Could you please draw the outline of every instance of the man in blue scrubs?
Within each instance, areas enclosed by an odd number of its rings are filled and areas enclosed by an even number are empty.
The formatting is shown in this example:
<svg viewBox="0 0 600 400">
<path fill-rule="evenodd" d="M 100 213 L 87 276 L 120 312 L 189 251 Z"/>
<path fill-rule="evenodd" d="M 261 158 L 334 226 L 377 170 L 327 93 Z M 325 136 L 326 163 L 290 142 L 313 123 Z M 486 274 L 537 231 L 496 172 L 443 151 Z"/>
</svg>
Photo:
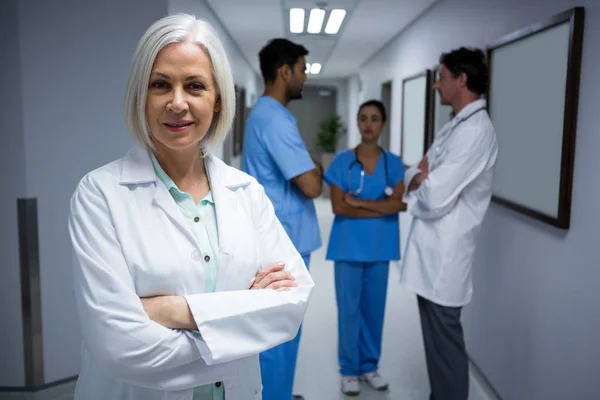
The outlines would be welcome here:
<svg viewBox="0 0 600 400">
<path fill-rule="evenodd" d="M 319 197 L 322 188 L 323 172 L 322 167 L 311 159 L 299 133 L 295 119 L 286 107 L 289 101 L 301 98 L 303 86 L 307 78 L 305 56 L 309 53 L 304 47 L 285 39 L 273 39 L 259 53 L 260 65 L 265 84 L 265 92 L 257 101 L 246 123 L 244 140 L 242 164 L 243 170 L 256 178 L 273 204 L 277 216 L 308 268 L 311 253 L 322 245 L 313 198 Z M 261 354 L 260 359 L 263 389 L 262 400 L 301 400 L 302 396 L 292 396 L 293 381 L 300 337 L 300 330 L 296 338 Z"/>
</svg>

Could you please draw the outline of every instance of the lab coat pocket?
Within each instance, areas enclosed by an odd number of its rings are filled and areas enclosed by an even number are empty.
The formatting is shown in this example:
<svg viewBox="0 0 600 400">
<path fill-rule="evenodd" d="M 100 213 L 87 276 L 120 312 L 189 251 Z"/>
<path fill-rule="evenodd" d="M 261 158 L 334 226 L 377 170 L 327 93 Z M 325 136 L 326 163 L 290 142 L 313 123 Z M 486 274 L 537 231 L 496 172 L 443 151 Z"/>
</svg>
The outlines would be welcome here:
<svg viewBox="0 0 600 400">
<path fill-rule="evenodd" d="M 220 278 L 217 280 L 224 286 L 219 286 L 217 291 L 226 290 L 242 290 L 249 289 L 259 268 L 258 250 L 256 244 L 256 239 L 252 233 L 247 233 L 245 229 L 241 228 L 240 230 L 245 237 L 240 237 L 236 242 L 235 250 L 234 254 L 230 254 L 221 252 L 220 257 L 220 269 L 219 274 Z"/>
<path fill-rule="evenodd" d="M 441 164 L 445 158 L 447 154 L 448 150 L 445 146 L 438 145 L 431 153 L 429 160 L 429 170 L 431 171 Z"/>
</svg>

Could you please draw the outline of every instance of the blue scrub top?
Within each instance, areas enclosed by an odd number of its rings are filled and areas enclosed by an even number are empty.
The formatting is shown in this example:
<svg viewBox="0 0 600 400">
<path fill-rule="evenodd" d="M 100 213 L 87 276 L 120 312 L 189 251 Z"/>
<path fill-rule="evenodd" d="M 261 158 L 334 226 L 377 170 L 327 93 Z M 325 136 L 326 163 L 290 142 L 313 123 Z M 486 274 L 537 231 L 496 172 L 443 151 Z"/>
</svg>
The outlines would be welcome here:
<svg viewBox="0 0 600 400">
<path fill-rule="evenodd" d="M 373 262 L 395 260 L 400 260 L 399 214 L 379 217 L 367 218 L 354 218 L 336 215 L 334 221 L 330 236 L 326 259 L 335 261 L 358 262 Z M 401 158 L 389 152 L 381 153 L 372 176 L 365 172 L 362 190 L 355 198 L 365 200 L 383 200 L 387 197 L 384 192 L 386 185 L 385 156 L 387 158 L 387 172 L 388 185 L 393 188 L 398 182 L 404 179 L 405 169 Z M 350 192 L 349 188 L 354 191 L 360 187 L 360 164 L 356 163 L 357 158 L 351 149 L 338 153 L 330 165 L 325 175 L 325 180 L 328 185 L 334 184 L 346 193 Z"/>
<path fill-rule="evenodd" d="M 276 215 L 299 253 L 304 256 L 321 247 L 321 239 L 316 212 L 313 200 L 305 196 L 296 185 L 292 183 L 291 179 L 315 168 L 314 164 L 300 136 L 295 118 L 283 105 L 273 98 L 263 95 L 257 101 L 246 123 L 244 137 L 242 164 L 243 171 L 256 178 L 264 188 L 266 194 L 273 204 Z"/>
</svg>

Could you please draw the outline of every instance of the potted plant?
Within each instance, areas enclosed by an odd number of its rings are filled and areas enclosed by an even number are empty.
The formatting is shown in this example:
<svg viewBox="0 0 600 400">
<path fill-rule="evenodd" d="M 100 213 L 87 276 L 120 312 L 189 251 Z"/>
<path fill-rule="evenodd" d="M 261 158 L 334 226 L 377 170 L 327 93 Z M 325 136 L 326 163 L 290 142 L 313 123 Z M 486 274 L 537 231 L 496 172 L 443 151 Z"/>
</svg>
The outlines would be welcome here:
<svg viewBox="0 0 600 400">
<path fill-rule="evenodd" d="M 340 115 L 335 115 L 321 122 L 316 138 L 315 148 L 319 152 L 320 158 L 320 162 L 324 169 L 326 170 L 334 157 L 336 152 L 337 143 L 340 135 L 343 132 L 344 128 Z M 323 192 L 324 197 L 329 197 L 329 189 L 327 185 L 324 185 Z"/>
</svg>

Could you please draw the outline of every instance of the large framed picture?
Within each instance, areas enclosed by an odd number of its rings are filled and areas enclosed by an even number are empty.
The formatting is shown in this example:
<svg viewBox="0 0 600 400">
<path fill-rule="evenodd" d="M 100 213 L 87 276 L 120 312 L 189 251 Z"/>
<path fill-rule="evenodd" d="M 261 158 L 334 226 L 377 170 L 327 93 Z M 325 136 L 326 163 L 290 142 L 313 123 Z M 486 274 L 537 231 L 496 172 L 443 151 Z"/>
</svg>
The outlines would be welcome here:
<svg viewBox="0 0 600 400">
<path fill-rule="evenodd" d="M 490 73 L 490 89 L 488 97 L 488 111 L 497 134 L 499 150 L 493 187 L 493 201 L 536 219 L 563 229 L 568 229 L 570 224 L 571 199 L 577 118 L 583 33 L 584 9 L 578 7 L 500 38 L 487 48 Z"/>
</svg>

